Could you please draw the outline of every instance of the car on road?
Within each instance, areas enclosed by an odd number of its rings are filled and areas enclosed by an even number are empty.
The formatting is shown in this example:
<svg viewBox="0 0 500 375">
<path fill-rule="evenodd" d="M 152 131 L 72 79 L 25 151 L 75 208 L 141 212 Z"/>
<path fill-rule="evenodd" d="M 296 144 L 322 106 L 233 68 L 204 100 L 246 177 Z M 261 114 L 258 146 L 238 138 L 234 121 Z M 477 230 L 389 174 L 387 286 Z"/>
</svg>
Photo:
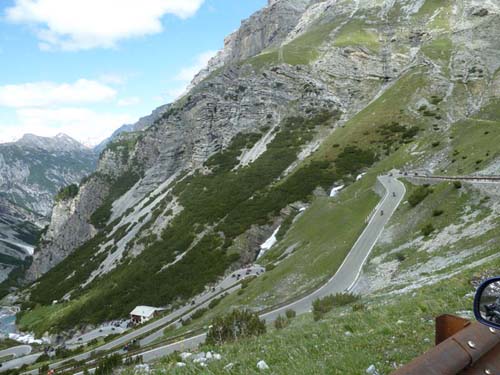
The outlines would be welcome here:
<svg viewBox="0 0 500 375">
<path fill-rule="evenodd" d="M 394 191 L 392 194 L 393 197 L 396 197 L 396 193 Z"/>
</svg>

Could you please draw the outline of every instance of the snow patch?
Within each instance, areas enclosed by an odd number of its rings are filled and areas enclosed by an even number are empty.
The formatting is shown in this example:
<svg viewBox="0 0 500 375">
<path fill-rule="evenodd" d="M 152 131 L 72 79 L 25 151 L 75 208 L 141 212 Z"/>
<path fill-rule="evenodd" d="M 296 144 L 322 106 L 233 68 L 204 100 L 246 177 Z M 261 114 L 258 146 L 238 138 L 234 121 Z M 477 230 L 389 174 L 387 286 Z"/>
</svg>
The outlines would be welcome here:
<svg viewBox="0 0 500 375">
<path fill-rule="evenodd" d="M 334 197 L 346 186 L 343 185 L 339 186 L 333 187 L 330 193 L 330 197 Z"/>
<path fill-rule="evenodd" d="M 32 334 L 13 333 L 9 333 L 8 337 L 12 340 L 25 344 L 38 344 L 40 345 L 44 343 L 44 341 L 39 339 L 35 339 L 34 335 Z"/>
<path fill-rule="evenodd" d="M 260 246 L 261 250 L 258 255 L 257 260 L 261 257 L 276 244 L 277 240 L 276 236 L 281 226 L 278 226 L 276 229 L 268 239 Z"/>
<path fill-rule="evenodd" d="M 356 181 L 358 181 L 362 179 L 366 174 L 366 172 L 364 173 L 359 174 L 356 178 Z"/>
</svg>

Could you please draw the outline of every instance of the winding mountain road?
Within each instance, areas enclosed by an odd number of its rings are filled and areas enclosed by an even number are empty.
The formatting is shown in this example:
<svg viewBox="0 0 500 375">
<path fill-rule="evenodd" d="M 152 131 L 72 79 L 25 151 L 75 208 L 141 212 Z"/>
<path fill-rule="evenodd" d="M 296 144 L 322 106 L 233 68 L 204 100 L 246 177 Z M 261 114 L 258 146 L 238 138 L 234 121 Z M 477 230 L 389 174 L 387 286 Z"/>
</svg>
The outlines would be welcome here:
<svg viewBox="0 0 500 375">
<path fill-rule="evenodd" d="M 385 190 L 385 195 L 374 210 L 366 227 L 355 243 L 340 267 L 331 279 L 321 287 L 305 297 L 260 315 L 265 321 L 270 322 L 274 320 L 280 315 L 284 315 L 287 309 L 292 309 L 299 315 L 310 311 L 313 301 L 327 295 L 344 292 L 351 290 L 359 277 L 363 266 L 387 223 L 403 199 L 406 192 L 404 185 L 393 176 L 379 176 L 378 181 Z M 206 340 L 206 332 L 196 336 L 190 337 L 183 340 L 139 353 L 144 362 L 150 362 L 174 352 L 195 348 Z M 178 318 L 189 310 L 189 305 L 157 321 L 153 322 L 96 349 L 99 351 L 111 349 L 145 333 L 150 333 L 155 329 L 163 326 L 162 332 L 166 323 Z M 79 361 L 90 358 L 89 352 L 70 358 Z M 159 337 L 158 331 L 151 334 L 142 344 L 150 343 L 151 339 Z M 50 368 L 57 368 L 64 364 L 67 360 L 51 364 Z M 38 374 L 34 370 L 23 374 Z M 210 299 L 206 299 L 201 305 L 206 305 Z M 7 368 L 11 368 L 8 361 Z"/>
<path fill-rule="evenodd" d="M 406 192 L 405 185 L 392 176 L 381 176 L 377 178 L 387 192 L 375 209 L 367 225 L 342 264 L 333 277 L 325 284 L 314 292 L 303 298 L 269 312 L 262 314 L 261 318 L 269 322 L 273 321 L 280 315 L 284 315 L 287 309 L 293 309 L 298 314 L 309 312 L 314 300 L 328 295 L 348 291 L 353 287 L 359 277 L 363 266 L 371 251 L 375 245 L 385 226 L 403 199 Z M 141 353 L 144 362 L 150 362 L 177 351 L 181 351 L 195 348 L 206 340 L 206 332 L 199 335 Z"/>
</svg>

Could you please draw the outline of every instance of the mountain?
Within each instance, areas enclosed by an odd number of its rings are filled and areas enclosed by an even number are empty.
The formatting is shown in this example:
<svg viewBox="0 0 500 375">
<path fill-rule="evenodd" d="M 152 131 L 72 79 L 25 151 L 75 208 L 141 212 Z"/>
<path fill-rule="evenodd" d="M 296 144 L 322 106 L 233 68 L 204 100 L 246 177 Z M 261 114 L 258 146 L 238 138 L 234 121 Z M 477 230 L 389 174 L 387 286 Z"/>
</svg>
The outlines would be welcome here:
<svg viewBox="0 0 500 375">
<path fill-rule="evenodd" d="M 52 138 L 26 134 L 16 142 L 0 144 L 0 258 L 4 268 L 7 256 L 24 260 L 32 254 L 40 229 L 48 223 L 55 197 L 59 190 L 68 185 L 76 183 L 95 169 L 97 157 L 92 151 L 67 135 L 60 134 Z M 4 279 L 8 273 L 2 272 L 0 278 Z"/>
<path fill-rule="evenodd" d="M 109 143 L 116 139 L 120 135 L 124 133 L 132 132 L 137 131 L 141 131 L 145 129 L 150 126 L 159 119 L 168 108 L 169 105 L 165 105 L 157 108 L 149 115 L 141 118 L 134 124 L 126 124 L 115 130 L 111 136 L 103 141 L 92 149 L 99 155 L 106 147 Z"/>
<path fill-rule="evenodd" d="M 48 229 L 26 277 L 35 283 L 28 289 L 30 303 L 42 307 L 23 313 L 20 325 L 37 332 L 58 331 L 126 316 L 137 305 L 172 307 L 189 300 L 231 270 L 255 262 L 263 242 L 276 231 L 277 245 L 258 260 L 268 271 L 218 308 L 240 306 L 261 309 L 299 295 L 331 278 L 355 242 L 377 202 L 377 175 L 396 169 L 446 175 L 498 174 L 500 167 L 498 148 L 500 119 L 500 6 L 494 1 L 457 0 L 274 0 L 247 20 L 225 40 L 225 47 L 194 80 L 190 91 L 140 132 L 124 133 L 108 144 L 101 154 L 96 171 L 80 185 L 78 194 L 56 202 Z M 489 259 L 500 236 L 494 221 L 499 209 L 496 189 L 442 183 L 432 187 L 406 181 L 407 195 L 394 223 L 383 233 L 358 286 L 360 293 L 389 293 L 424 281 L 431 283 L 454 268 Z M 334 187 L 344 186 L 343 192 L 330 199 L 328 192 Z M 61 302 L 47 309 L 56 300 Z"/>
</svg>

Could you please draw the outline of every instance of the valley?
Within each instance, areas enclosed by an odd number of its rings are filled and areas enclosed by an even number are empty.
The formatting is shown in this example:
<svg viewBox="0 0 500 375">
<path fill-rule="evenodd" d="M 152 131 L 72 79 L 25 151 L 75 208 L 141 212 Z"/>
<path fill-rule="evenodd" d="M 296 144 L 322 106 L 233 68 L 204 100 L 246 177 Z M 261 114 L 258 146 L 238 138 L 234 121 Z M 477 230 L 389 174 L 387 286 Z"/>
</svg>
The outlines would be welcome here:
<svg viewBox="0 0 500 375">
<path fill-rule="evenodd" d="M 13 144 L 0 144 L 0 239 L 6 301 L 20 307 L 16 322 L 18 329 L 45 341 L 32 354 L 3 363 L 2 369 L 37 375 L 39 368 L 57 368 L 59 373 L 80 373 L 94 369 L 109 355 L 128 362 L 122 373 L 139 373 L 134 360 L 143 360 L 152 371 L 179 373 L 261 373 L 256 364 L 263 359 L 273 373 L 355 373 L 388 374 L 431 347 L 434 317 L 447 312 L 471 319 L 472 295 L 478 279 L 494 275 L 499 266 L 500 86 L 500 5 L 497 1 L 449 0 L 272 0 L 240 25 L 176 101 L 159 107 L 134 125 L 122 127 L 94 152 L 61 135 L 52 140 L 28 136 Z M 261 336 L 217 345 L 204 340 L 212 324 L 233 310 L 254 312 L 266 323 L 269 331 Z M 155 307 L 160 315 L 138 327 L 128 326 L 129 313 L 138 306 Z M 221 353 L 221 359 L 196 363 L 187 352 Z M 335 305 L 318 317 L 317 304 L 331 295 Z M 44 352 L 49 345 L 61 348 L 59 353 Z"/>
</svg>

